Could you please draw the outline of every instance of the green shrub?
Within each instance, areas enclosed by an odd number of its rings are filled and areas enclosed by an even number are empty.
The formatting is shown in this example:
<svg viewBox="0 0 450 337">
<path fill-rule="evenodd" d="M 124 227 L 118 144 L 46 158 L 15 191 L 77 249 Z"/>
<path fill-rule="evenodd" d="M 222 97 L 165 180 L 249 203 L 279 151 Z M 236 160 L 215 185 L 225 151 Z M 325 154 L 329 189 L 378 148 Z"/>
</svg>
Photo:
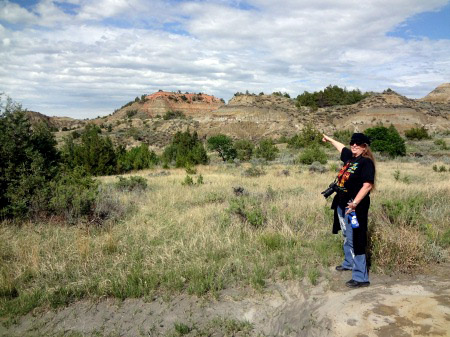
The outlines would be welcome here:
<svg viewBox="0 0 450 337">
<path fill-rule="evenodd" d="M 182 183 L 183 186 L 190 186 L 194 185 L 194 181 L 192 177 L 188 175 L 186 175 L 186 176 Z"/>
<path fill-rule="evenodd" d="M 183 323 L 174 323 L 174 328 L 175 330 L 180 336 L 185 335 L 191 332 L 192 328 Z"/>
<path fill-rule="evenodd" d="M 197 174 L 197 171 L 195 167 L 189 165 L 188 164 L 185 168 L 186 173 L 189 174 L 193 175 Z"/>
<path fill-rule="evenodd" d="M 319 131 L 311 123 L 307 123 L 303 128 L 300 133 L 292 137 L 288 142 L 288 147 L 298 149 L 313 145 L 320 145 L 325 144 L 322 142 L 323 134 Z"/>
<path fill-rule="evenodd" d="M 131 109 L 133 110 L 128 110 L 126 113 L 127 117 L 130 118 L 136 115 L 138 111 L 137 109 Z"/>
<path fill-rule="evenodd" d="M 71 171 L 61 172 L 57 178 L 50 184 L 52 195 L 49 206 L 53 214 L 60 216 L 70 223 L 74 223 L 81 219 L 92 215 L 94 208 L 95 202 L 98 192 L 98 183 L 90 177 L 82 167 L 78 167 Z"/>
<path fill-rule="evenodd" d="M 271 161 L 275 159 L 279 151 L 272 140 L 273 139 L 265 139 L 261 140 L 258 146 L 255 151 L 255 157 L 259 158 L 263 158 L 267 160 L 267 161 Z"/>
<path fill-rule="evenodd" d="M 228 210 L 232 214 L 236 215 L 244 222 L 249 224 L 255 228 L 259 228 L 265 225 L 266 221 L 266 216 L 261 206 L 260 201 L 254 198 L 247 196 L 240 196 L 242 197 L 237 197 L 230 200 L 230 204 Z"/>
<path fill-rule="evenodd" d="M 200 174 L 197 178 L 197 185 L 201 185 L 204 184 L 204 180 L 202 175 Z"/>
<path fill-rule="evenodd" d="M 406 156 L 406 150 L 405 141 L 401 137 L 395 127 L 392 125 L 388 128 L 383 126 L 379 126 L 371 128 L 366 129 L 365 133 L 371 140 L 371 146 L 372 150 L 387 154 L 392 157 L 401 156 Z"/>
<path fill-rule="evenodd" d="M 197 181 L 195 183 L 194 180 L 191 176 L 187 174 L 185 178 L 182 182 L 181 184 L 184 186 L 198 186 L 204 184 L 204 179 L 202 175 L 201 174 L 197 177 Z"/>
<path fill-rule="evenodd" d="M 426 129 L 423 126 L 419 128 L 412 128 L 405 131 L 405 135 L 408 139 L 412 140 L 416 139 L 415 140 L 429 139 L 431 138 L 428 133 Z"/>
<path fill-rule="evenodd" d="M 447 168 L 443 165 L 439 166 L 439 168 L 436 164 L 432 166 L 433 170 L 433 171 L 438 172 L 447 172 Z M 450 172 L 450 167 L 449 170 Z"/>
<path fill-rule="evenodd" d="M 327 163 L 327 156 L 325 152 L 316 145 L 307 148 L 301 153 L 298 159 L 299 162 L 303 164 L 310 165 L 314 162 L 318 162 L 323 165 Z"/>
<path fill-rule="evenodd" d="M 175 167 L 185 167 L 188 165 L 207 164 L 209 160 L 205 149 L 196 132 L 191 135 L 188 129 L 186 132 L 177 132 L 174 136 L 170 145 L 165 148 L 163 155 L 163 162 L 168 163 L 175 163 Z"/>
<path fill-rule="evenodd" d="M 436 139 L 434 142 L 435 145 L 439 146 L 441 150 L 447 150 L 448 148 L 445 140 L 443 139 Z"/>
<path fill-rule="evenodd" d="M 251 159 L 253 154 L 254 148 L 254 146 L 252 142 L 248 140 L 243 139 L 235 142 L 233 146 L 236 152 L 236 156 L 239 160 L 243 161 L 247 161 Z"/>
<path fill-rule="evenodd" d="M 272 251 L 280 250 L 281 249 L 287 244 L 285 238 L 279 233 L 267 233 L 260 236 L 260 240 L 264 247 L 269 250 Z"/>
<path fill-rule="evenodd" d="M 207 142 L 209 149 L 217 152 L 224 162 L 236 158 L 237 154 L 236 150 L 233 146 L 233 140 L 229 137 L 223 134 L 219 134 L 209 138 Z"/>
<path fill-rule="evenodd" d="M 393 200 L 389 200 L 382 202 L 381 206 L 384 213 L 385 217 L 391 224 L 407 226 L 414 226 L 418 227 L 425 220 L 424 215 L 426 209 L 429 205 L 431 203 L 427 201 L 423 195 L 419 194 L 405 198 Z"/>
<path fill-rule="evenodd" d="M 182 111 L 177 110 L 175 111 L 169 110 L 163 115 L 163 119 L 165 120 L 178 119 L 185 119 L 186 117 Z M 182 97 L 183 99 L 183 96 Z"/>
<path fill-rule="evenodd" d="M 258 177 L 267 173 L 262 169 L 255 166 L 253 166 L 245 170 L 242 174 L 243 176 L 252 177 Z"/>
<path fill-rule="evenodd" d="M 409 176 L 401 174 L 402 173 L 398 170 L 396 170 L 395 172 L 394 170 L 393 176 L 396 181 L 400 181 L 405 183 L 408 184 L 412 181 L 411 180 Z"/>
<path fill-rule="evenodd" d="M 122 191 L 142 191 L 146 190 L 148 186 L 147 181 L 148 180 L 140 176 L 131 176 L 127 178 L 122 177 L 118 177 L 119 180 L 115 183 L 116 188 Z"/>
</svg>

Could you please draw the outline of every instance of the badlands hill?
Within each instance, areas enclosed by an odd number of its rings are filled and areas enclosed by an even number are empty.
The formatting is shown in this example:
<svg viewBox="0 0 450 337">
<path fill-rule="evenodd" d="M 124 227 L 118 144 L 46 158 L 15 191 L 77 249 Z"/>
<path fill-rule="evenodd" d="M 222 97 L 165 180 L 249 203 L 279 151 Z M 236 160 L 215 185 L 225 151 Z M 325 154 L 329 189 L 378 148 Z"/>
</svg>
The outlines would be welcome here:
<svg viewBox="0 0 450 337">
<path fill-rule="evenodd" d="M 440 103 L 450 103 L 450 83 L 445 83 L 439 86 L 426 96 L 421 100 L 427 102 Z"/>
<path fill-rule="evenodd" d="M 423 126 L 434 133 L 450 129 L 450 84 L 443 84 L 421 100 L 410 99 L 389 89 L 382 93 L 376 93 L 353 105 L 339 106 L 321 108 L 315 111 L 307 107 L 297 107 L 293 99 L 275 95 L 264 95 L 244 94 L 234 96 L 227 104 L 221 99 L 205 94 L 160 91 L 129 103 L 109 116 L 86 121 L 64 118 L 45 117 L 48 123 L 61 130 L 70 130 L 57 133 L 59 139 L 70 131 L 78 129 L 86 123 L 94 123 L 102 127 L 116 142 L 128 145 L 136 145 L 143 141 L 158 149 L 168 144 L 175 132 L 188 129 L 197 131 L 200 137 L 206 138 L 215 134 L 224 133 L 234 138 L 244 138 L 256 140 L 266 137 L 277 138 L 281 136 L 289 137 L 299 132 L 306 123 L 312 123 L 319 129 L 329 133 L 339 129 L 348 129 L 352 131 L 361 131 L 381 123 L 385 125 L 393 124 L 401 133 L 412 127 Z M 169 118 L 166 112 L 175 112 L 175 118 Z"/>
</svg>

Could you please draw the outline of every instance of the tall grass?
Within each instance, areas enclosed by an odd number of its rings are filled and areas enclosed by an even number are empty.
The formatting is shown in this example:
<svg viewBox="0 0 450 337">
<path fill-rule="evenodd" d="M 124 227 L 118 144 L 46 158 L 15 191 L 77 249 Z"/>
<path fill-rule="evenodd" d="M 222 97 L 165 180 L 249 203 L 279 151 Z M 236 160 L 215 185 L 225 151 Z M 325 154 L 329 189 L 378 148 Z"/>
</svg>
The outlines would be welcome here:
<svg viewBox="0 0 450 337">
<path fill-rule="evenodd" d="M 273 165 L 265 168 L 267 174 L 257 177 L 244 177 L 240 174 L 248 168 L 244 166 L 224 169 L 214 166 L 204 166 L 197 169 L 204 179 L 204 183 L 196 186 L 183 185 L 185 170 L 173 170 L 170 176 L 149 176 L 149 171 L 143 171 L 139 174 L 148 179 L 148 189 L 131 192 L 111 188 L 111 193 L 117 193 L 122 201 L 134 205 L 133 212 L 126 220 L 107 227 L 100 227 L 51 225 L 46 223 L 25 223 L 18 227 L 4 222 L 0 227 L 0 316 L 13 316 L 25 313 L 37 307 L 54 307 L 67 304 L 79 298 L 107 296 L 122 298 L 167 295 L 182 292 L 200 296 L 216 296 L 222 288 L 234 286 L 250 286 L 262 290 L 269 280 L 306 280 L 314 285 L 329 272 L 329 266 L 339 263 L 342 257 L 340 237 L 331 235 L 332 212 L 320 193 L 333 179 L 334 172 L 316 174 L 290 166 Z M 373 269 L 379 272 L 406 271 L 444 259 L 450 243 L 449 224 L 450 182 L 428 167 L 413 163 L 384 162 L 379 164 L 377 191 L 373 194 L 370 218 L 371 248 Z M 393 173 L 396 169 L 412 178 L 410 185 L 395 179 Z M 243 187 L 246 193 L 241 196 L 234 195 L 233 188 L 237 186 Z M 118 179 L 104 176 L 101 181 L 109 186 Z M 292 174 L 280 176 L 279 172 L 285 168 Z"/>
</svg>

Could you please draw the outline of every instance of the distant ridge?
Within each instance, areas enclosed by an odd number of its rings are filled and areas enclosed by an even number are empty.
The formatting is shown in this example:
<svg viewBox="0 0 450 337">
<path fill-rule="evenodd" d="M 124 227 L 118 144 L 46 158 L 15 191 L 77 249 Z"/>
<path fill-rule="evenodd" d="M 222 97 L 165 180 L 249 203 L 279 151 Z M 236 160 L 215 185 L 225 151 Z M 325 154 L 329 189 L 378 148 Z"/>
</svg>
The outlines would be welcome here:
<svg viewBox="0 0 450 337">
<path fill-rule="evenodd" d="M 255 141 L 265 138 L 277 139 L 281 137 L 290 137 L 298 133 L 306 124 L 311 123 L 319 130 L 331 134 L 337 130 L 346 130 L 361 132 L 370 127 L 381 124 L 386 125 L 393 125 L 402 133 L 411 128 L 421 126 L 432 132 L 441 132 L 450 129 L 450 82 L 438 87 L 422 100 L 408 98 L 388 89 L 381 93 L 374 93 L 355 104 L 330 106 L 316 109 L 304 106 L 296 107 L 296 100 L 279 95 L 251 94 L 236 95 L 226 104 L 222 99 L 203 93 L 190 93 L 159 91 L 148 95 L 144 95 L 126 104 L 110 115 L 90 120 L 80 120 L 57 117 L 47 117 L 38 113 L 30 112 L 30 120 L 35 121 L 42 121 L 58 131 L 56 135 L 59 141 L 70 132 L 81 129 L 87 123 L 95 123 L 115 142 L 127 146 L 134 146 L 145 143 L 156 149 L 166 147 L 176 132 L 187 130 L 196 131 L 202 139 L 221 133 L 225 134 L 235 139 L 248 139 Z"/>
<path fill-rule="evenodd" d="M 420 100 L 424 101 L 436 103 L 450 103 L 450 83 L 445 83 L 440 85 L 426 96 Z"/>
</svg>

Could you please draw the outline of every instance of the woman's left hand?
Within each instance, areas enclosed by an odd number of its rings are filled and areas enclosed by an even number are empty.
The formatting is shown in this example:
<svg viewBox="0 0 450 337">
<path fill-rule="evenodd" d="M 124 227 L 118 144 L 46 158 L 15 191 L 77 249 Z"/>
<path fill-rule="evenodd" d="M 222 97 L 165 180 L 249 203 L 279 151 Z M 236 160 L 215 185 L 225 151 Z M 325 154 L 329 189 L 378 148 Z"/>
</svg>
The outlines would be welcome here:
<svg viewBox="0 0 450 337">
<path fill-rule="evenodd" d="M 346 206 L 346 210 L 345 214 L 348 214 L 352 212 L 353 211 L 355 211 L 356 207 L 356 206 L 353 201 L 349 201 L 347 207 Z"/>
</svg>

